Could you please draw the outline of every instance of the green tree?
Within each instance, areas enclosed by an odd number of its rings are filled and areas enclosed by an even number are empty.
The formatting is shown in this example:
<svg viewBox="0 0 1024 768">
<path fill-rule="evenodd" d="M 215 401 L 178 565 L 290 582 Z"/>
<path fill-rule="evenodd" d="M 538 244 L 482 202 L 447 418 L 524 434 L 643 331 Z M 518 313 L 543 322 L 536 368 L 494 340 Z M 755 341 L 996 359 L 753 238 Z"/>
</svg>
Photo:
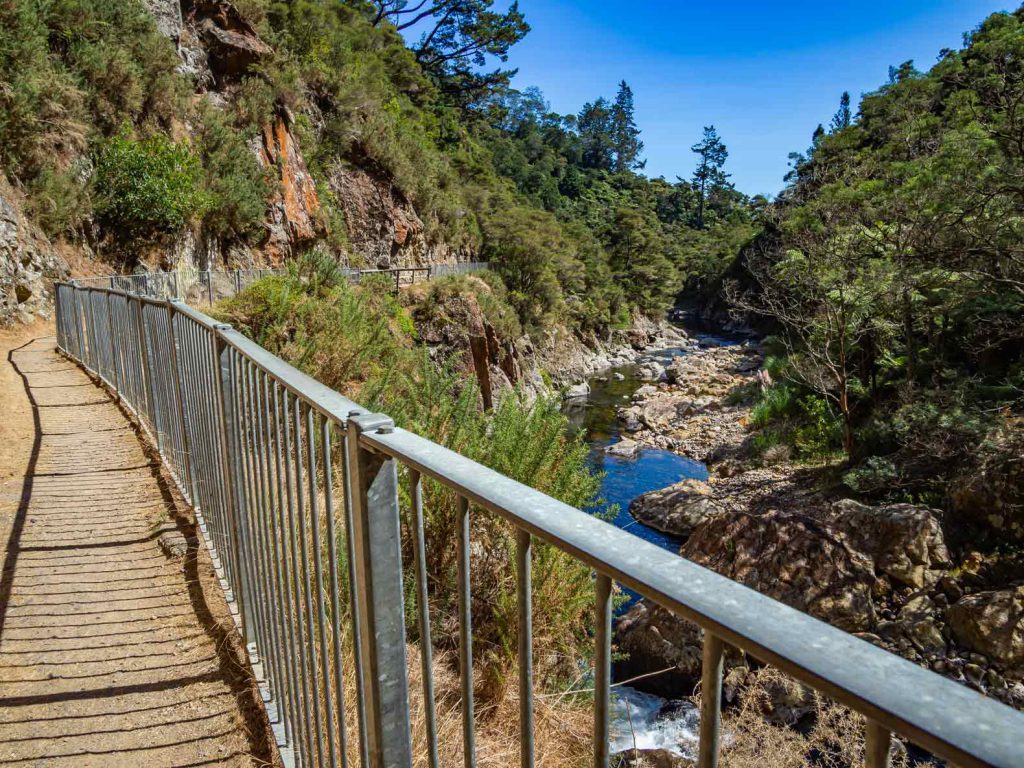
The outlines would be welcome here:
<svg viewBox="0 0 1024 768">
<path fill-rule="evenodd" d="M 728 176 L 722 169 L 728 156 L 727 148 L 722 142 L 715 128 L 711 125 L 705 127 L 702 140 L 690 148 L 699 156 L 698 164 L 693 176 L 693 184 L 698 194 L 698 203 L 696 215 L 696 228 L 704 229 L 706 203 L 713 192 L 728 184 Z"/>
<path fill-rule="evenodd" d="M 579 134 L 582 153 L 582 163 L 584 167 L 605 170 L 612 170 L 615 156 L 615 141 L 613 137 L 613 116 L 607 100 L 602 97 L 591 103 L 585 104 L 578 116 L 576 126 Z"/>
<path fill-rule="evenodd" d="M 842 130 L 850 126 L 852 121 L 850 102 L 850 95 L 848 91 L 844 91 L 841 96 L 839 108 L 833 117 L 830 123 L 830 132 L 834 132 Z"/>
<path fill-rule="evenodd" d="M 489 57 L 495 57 L 502 62 L 507 61 L 509 49 L 530 31 L 516 1 L 504 12 L 493 11 L 494 0 L 381 0 L 375 0 L 374 25 L 388 21 L 401 31 L 423 27 L 424 31 L 413 50 L 418 61 L 427 72 L 437 77 L 454 81 L 454 90 L 480 92 L 507 82 L 513 72 L 498 70 L 481 75 L 478 70 L 486 65 Z"/>
<path fill-rule="evenodd" d="M 633 92 L 624 80 L 619 83 L 618 91 L 611 112 L 611 139 L 615 158 L 614 169 L 618 172 L 643 168 L 646 162 L 638 160 L 643 148 L 643 142 L 639 139 L 640 131 L 635 124 Z"/>
</svg>

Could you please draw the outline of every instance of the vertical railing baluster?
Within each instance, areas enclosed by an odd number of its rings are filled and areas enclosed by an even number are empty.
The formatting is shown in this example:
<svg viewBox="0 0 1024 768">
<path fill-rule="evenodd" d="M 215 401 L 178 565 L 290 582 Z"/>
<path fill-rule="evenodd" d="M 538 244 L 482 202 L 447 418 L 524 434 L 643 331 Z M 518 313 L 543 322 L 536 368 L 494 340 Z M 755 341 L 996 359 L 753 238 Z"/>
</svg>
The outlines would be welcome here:
<svg viewBox="0 0 1024 768">
<path fill-rule="evenodd" d="M 534 762 L 533 676 L 532 591 L 532 538 L 530 532 L 518 528 L 517 533 L 516 560 L 517 564 L 517 592 L 519 635 L 518 651 L 520 711 L 520 760 L 521 768 L 533 768 Z"/>
<path fill-rule="evenodd" d="M 876 722 L 869 719 L 866 721 L 865 736 L 865 768 L 888 768 L 890 764 L 890 750 L 892 737 L 891 732 Z"/>
<path fill-rule="evenodd" d="M 722 680 L 724 654 L 724 646 L 721 638 L 705 629 L 703 642 L 699 753 L 698 758 L 698 768 L 718 768 L 720 745 Z"/>
<path fill-rule="evenodd" d="M 366 732 L 362 735 L 368 744 L 369 768 L 406 768 L 412 764 L 402 578 L 401 543 L 396 461 L 361 446 L 360 435 L 367 431 L 390 432 L 395 428 L 389 418 L 373 413 L 349 418 L 347 447 L 352 489 L 354 546 L 359 577 L 356 597 L 360 605 L 361 622 L 359 642 L 364 666 L 362 695 L 365 701 Z"/>
<path fill-rule="evenodd" d="M 458 589 L 460 644 L 460 671 L 462 690 L 463 733 L 464 763 L 467 768 L 473 768 L 476 763 L 474 695 L 472 637 L 472 619 L 470 549 L 471 544 L 469 504 L 465 497 L 458 496 Z"/>
<path fill-rule="evenodd" d="M 306 515 L 303 449 L 303 420 L 302 413 L 308 406 L 296 398 L 294 416 L 297 518 L 296 522 L 299 536 L 302 594 L 305 624 L 307 629 L 309 673 L 311 680 L 311 691 L 313 710 L 313 724 L 316 735 L 316 745 L 319 764 L 323 766 L 326 749 L 321 711 L 321 698 L 317 662 L 315 624 L 311 586 L 309 550 Z M 315 468 L 312 464 L 313 457 L 308 457 L 305 467 L 305 472 L 314 472 Z"/>
<path fill-rule="evenodd" d="M 611 578 L 599 572 L 596 577 L 594 694 L 595 698 L 594 749 L 594 768 L 607 768 L 609 759 L 611 660 L 612 583 Z"/>
<path fill-rule="evenodd" d="M 293 613 L 295 639 L 299 650 L 297 662 L 301 689 L 300 705 L 304 729 L 304 748 L 303 761 L 312 765 L 315 747 L 311 710 L 313 705 L 309 687 L 310 668 L 307 652 L 306 629 L 302 620 L 299 553 L 296 529 L 301 521 L 296 509 L 296 496 L 302 492 L 300 469 L 295 467 L 297 444 L 300 440 L 298 434 L 293 436 L 293 403 L 297 406 L 298 402 L 286 390 L 283 394 L 283 423 L 285 434 L 285 458 L 287 503 L 287 521 L 291 575 L 289 594 L 289 608 Z"/>
<path fill-rule="evenodd" d="M 311 407 L 306 410 L 306 430 L 308 463 L 309 467 L 308 478 L 310 505 L 310 533 L 314 575 L 312 587 L 315 591 L 316 623 L 318 627 L 320 671 L 323 678 L 323 686 L 322 705 L 324 709 L 323 717 L 327 733 L 328 749 L 331 767 L 337 768 L 337 742 L 334 715 L 334 700 L 331 694 L 330 660 L 328 654 L 327 621 L 323 580 L 322 545 L 319 523 L 320 506 L 318 502 L 317 477 L 317 443 L 316 414 Z"/>
<path fill-rule="evenodd" d="M 324 501 L 326 513 L 326 530 L 328 549 L 330 598 L 331 602 L 331 623 L 335 695 L 339 736 L 339 747 L 341 755 L 341 766 L 345 768 L 348 764 L 348 749 L 345 716 L 342 641 L 340 619 L 341 607 L 340 603 L 333 481 L 333 462 L 331 448 L 331 438 L 332 422 L 324 417 L 321 429 L 321 450 L 324 468 Z"/>
<path fill-rule="evenodd" d="M 365 652 L 363 648 L 362 609 L 358 596 L 361 591 L 360 573 L 357 564 L 355 537 L 354 509 L 355 505 L 354 494 L 355 477 L 350 459 L 352 448 L 350 444 L 349 429 L 347 422 L 342 438 L 343 458 L 342 462 L 345 497 L 347 564 L 350 605 L 350 619 L 353 641 L 353 658 L 355 671 L 357 696 L 357 719 L 359 734 L 358 742 L 361 766 L 370 766 L 369 743 L 366 703 L 363 693 L 367 685 L 363 660 Z M 353 410 L 347 414 L 349 420 L 365 412 Z"/>
<path fill-rule="evenodd" d="M 409 470 L 412 510 L 411 533 L 414 546 L 414 565 L 416 578 L 418 623 L 420 638 L 421 673 L 423 689 L 425 718 L 428 752 L 428 763 L 430 768 L 438 768 L 439 763 L 437 736 L 435 694 L 434 694 L 432 662 L 432 642 L 428 595 L 423 507 L 422 506 L 422 477 L 417 470 Z"/>
</svg>

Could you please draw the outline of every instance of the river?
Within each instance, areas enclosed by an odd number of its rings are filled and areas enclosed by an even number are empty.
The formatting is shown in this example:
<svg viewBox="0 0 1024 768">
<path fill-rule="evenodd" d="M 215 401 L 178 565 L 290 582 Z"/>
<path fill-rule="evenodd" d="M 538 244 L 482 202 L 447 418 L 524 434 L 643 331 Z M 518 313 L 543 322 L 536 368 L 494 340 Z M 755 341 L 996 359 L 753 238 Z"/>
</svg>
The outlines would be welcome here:
<svg viewBox="0 0 1024 768">
<path fill-rule="evenodd" d="M 638 496 L 646 492 L 659 489 L 688 478 L 707 480 L 708 471 L 705 465 L 664 450 L 642 447 L 634 457 L 626 458 L 607 454 L 604 449 L 621 438 L 622 426 L 615 411 L 618 407 L 629 404 L 634 392 L 646 382 L 637 377 L 637 365 L 631 365 L 602 371 L 589 380 L 590 397 L 566 403 L 565 411 L 574 429 L 582 431 L 591 448 L 590 461 L 594 471 L 604 473 L 601 489 L 603 502 L 594 512 L 616 505 L 617 511 L 612 521 L 615 525 L 665 549 L 677 552 L 681 541 L 638 522 L 628 512 L 629 504 Z M 698 726 L 698 711 L 689 701 L 665 699 L 644 693 L 624 685 L 616 685 L 613 692 L 612 752 L 630 749 L 662 749 L 690 758 L 696 757 Z M 647 356 L 667 365 L 674 357 L 688 354 L 687 349 L 675 348 L 651 353 Z M 626 589 L 629 600 L 617 609 L 624 612 L 639 596 Z M 710 339 L 710 343 L 729 343 L 723 340 Z"/>
</svg>

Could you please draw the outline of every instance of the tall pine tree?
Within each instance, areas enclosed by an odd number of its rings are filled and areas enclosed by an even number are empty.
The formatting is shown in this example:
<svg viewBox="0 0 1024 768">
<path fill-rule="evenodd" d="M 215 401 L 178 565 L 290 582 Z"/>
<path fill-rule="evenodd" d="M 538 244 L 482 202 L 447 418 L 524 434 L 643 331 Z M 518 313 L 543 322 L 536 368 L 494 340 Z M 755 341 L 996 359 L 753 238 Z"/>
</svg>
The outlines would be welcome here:
<svg viewBox="0 0 1024 768">
<path fill-rule="evenodd" d="M 844 91 L 841 96 L 839 108 L 833 117 L 830 124 L 830 132 L 834 133 L 850 126 L 852 121 L 852 117 L 850 103 L 850 95 L 848 91 Z"/>
<path fill-rule="evenodd" d="M 727 148 L 722 142 L 714 126 L 705 126 L 702 140 L 690 148 L 700 157 L 693 178 L 693 185 L 698 193 L 698 204 L 696 224 L 697 229 L 704 229 L 705 205 L 712 194 L 727 184 L 728 175 L 723 172 L 722 168 L 728 156 Z"/>
<path fill-rule="evenodd" d="M 640 131 L 635 124 L 633 92 L 624 80 L 619 83 L 617 95 L 611 113 L 611 138 L 615 157 L 613 170 L 620 172 L 643 168 L 646 163 L 638 159 L 644 143 L 639 140 Z"/>
<path fill-rule="evenodd" d="M 582 153 L 582 163 L 584 167 L 609 170 L 613 167 L 615 150 L 612 135 L 612 112 L 606 99 L 602 97 L 591 103 L 585 104 L 578 117 L 577 124 Z"/>
</svg>

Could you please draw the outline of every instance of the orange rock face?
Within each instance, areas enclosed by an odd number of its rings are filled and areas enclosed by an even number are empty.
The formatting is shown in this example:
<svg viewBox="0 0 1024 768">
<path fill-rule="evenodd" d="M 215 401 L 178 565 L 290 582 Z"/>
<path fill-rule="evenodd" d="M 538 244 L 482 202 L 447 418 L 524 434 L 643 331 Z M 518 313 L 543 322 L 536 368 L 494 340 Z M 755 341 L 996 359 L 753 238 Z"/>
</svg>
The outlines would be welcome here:
<svg viewBox="0 0 1024 768">
<path fill-rule="evenodd" d="M 280 185 L 270 201 L 269 222 L 269 237 L 265 247 L 267 254 L 276 262 L 281 262 L 298 248 L 324 235 L 324 227 L 318 216 L 320 205 L 314 181 L 307 168 L 297 143 L 291 133 L 285 118 L 277 116 L 272 123 L 264 127 L 259 158 L 263 167 L 278 169 Z"/>
</svg>

